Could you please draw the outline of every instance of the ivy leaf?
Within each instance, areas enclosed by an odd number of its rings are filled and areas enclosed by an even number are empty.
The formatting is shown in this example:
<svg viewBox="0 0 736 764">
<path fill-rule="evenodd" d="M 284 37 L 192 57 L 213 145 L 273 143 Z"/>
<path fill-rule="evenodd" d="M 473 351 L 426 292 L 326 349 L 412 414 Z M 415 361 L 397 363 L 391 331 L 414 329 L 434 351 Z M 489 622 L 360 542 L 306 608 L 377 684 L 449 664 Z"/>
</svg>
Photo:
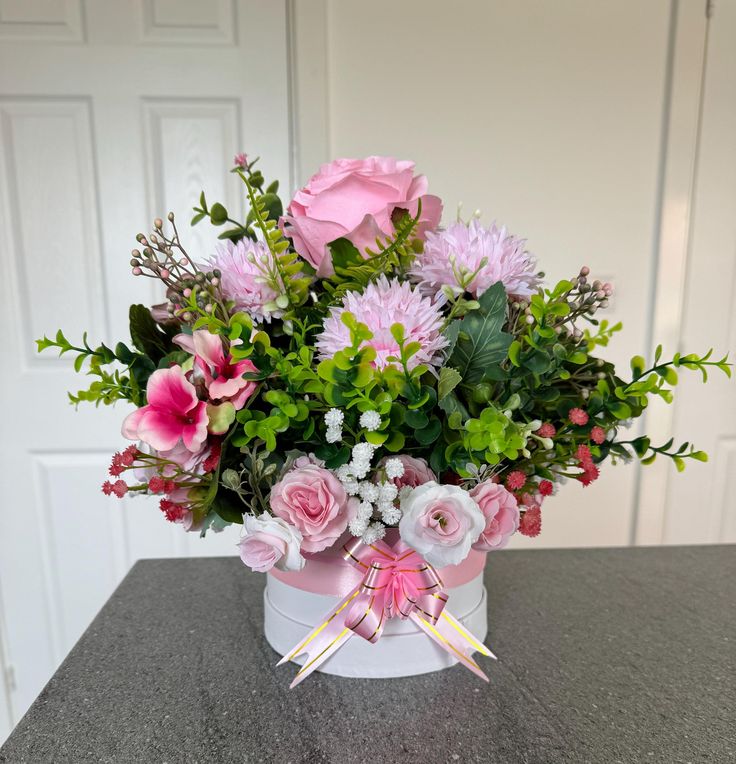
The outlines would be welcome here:
<svg viewBox="0 0 736 764">
<path fill-rule="evenodd" d="M 457 340 L 450 359 L 451 365 L 457 369 L 465 384 L 473 384 L 482 380 L 488 367 L 505 359 L 513 336 L 501 331 L 506 317 L 507 297 L 502 282 L 497 282 L 479 298 L 480 307 L 462 319 L 462 326 L 455 331 L 462 331 L 462 336 L 456 334 Z"/>
<path fill-rule="evenodd" d="M 456 369 L 448 366 L 444 366 L 440 369 L 438 387 L 438 398 L 440 401 L 444 398 L 462 381 L 462 377 Z"/>
</svg>

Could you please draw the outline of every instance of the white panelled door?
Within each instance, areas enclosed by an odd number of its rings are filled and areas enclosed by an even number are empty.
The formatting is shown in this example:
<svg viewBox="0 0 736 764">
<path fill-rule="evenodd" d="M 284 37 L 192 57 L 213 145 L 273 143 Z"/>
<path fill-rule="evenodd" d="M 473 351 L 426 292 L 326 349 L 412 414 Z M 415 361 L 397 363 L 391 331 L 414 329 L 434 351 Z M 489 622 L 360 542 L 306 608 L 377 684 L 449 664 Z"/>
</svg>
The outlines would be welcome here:
<svg viewBox="0 0 736 764">
<path fill-rule="evenodd" d="M 699 148 L 694 190 L 695 205 L 692 215 L 680 352 L 700 352 L 713 345 L 718 358 L 728 351 L 736 364 L 736 102 L 733 92 L 736 79 L 736 3 L 716 2 L 713 8 L 707 49 Z M 682 371 L 675 400 L 674 430 L 679 442 L 689 438 L 709 453 L 710 463 L 689 468 L 689 479 L 684 480 L 670 468 L 662 528 L 662 542 L 676 544 L 705 543 L 736 543 L 736 509 L 733 486 L 736 475 L 736 391 L 734 383 L 717 370 L 712 373 L 707 389 L 702 386 L 699 375 Z"/>
<path fill-rule="evenodd" d="M 75 410 L 66 402 L 65 390 L 86 386 L 73 372 L 70 359 L 35 353 L 34 339 L 62 327 L 72 340 L 88 328 L 91 341 L 127 338 L 126 311 L 131 302 L 150 303 L 154 297 L 147 283 L 131 278 L 128 263 L 136 232 L 149 229 L 153 217 L 175 210 L 191 252 L 203 256 L 211 250 L 216 234 L 205 226 L 189 231 L 190 210 L 202 188 L 234 210 L 242 208 L 237 180 L 227 172 L 235 151 L 259 152 L 265 173 L 290 187 L 286 5 L 265 0 L 94 0 L 0 0 L 0 253 L 5 279 L 0 311 L 4 328 L 0 398 L 3 402 L 0 525 L 0 660 L 6 664 L 0 683 L 0 740 L 8 721 L 2 700 L 8 699 L 11 719 L 18 719 L 132 563 L 139 557 L 235 552 L 236 532 L 203 542 L 166 523 L 154 505 L 145 501 L 112 501 L 99 492 L 111 453 L 124 445 L 118 431 L 125 409 Z"/>
</svg>

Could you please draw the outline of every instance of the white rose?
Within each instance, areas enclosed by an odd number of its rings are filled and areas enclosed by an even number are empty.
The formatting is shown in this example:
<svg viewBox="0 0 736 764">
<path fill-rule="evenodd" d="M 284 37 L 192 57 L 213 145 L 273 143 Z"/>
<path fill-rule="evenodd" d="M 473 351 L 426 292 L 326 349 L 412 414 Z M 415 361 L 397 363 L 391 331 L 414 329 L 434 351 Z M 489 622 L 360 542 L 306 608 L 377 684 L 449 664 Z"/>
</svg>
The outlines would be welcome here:
<svg viewBox="0 0 736 764">
<path fill-rule="evenodd" d="M 444 485 L 431 481 L 418 486 L 406 495 L 402 495 L 401 508 L 403 515 L 399 524 L 400 537 L 435 567 L 458 564 L 467 557 L 472 544 L 477 540 L 485 526 L 485 518 L 480 508 L 470 495 L 458 486 Z"/>
<path fill-rule="evenodd" d="M 256 572 L 266 572 L 274 566 L 281 570 L 301 570 L 305 564 L 305 560 L 301 555 L 300 550 L 302 535 L 300 531 L 280 518 L 264 514 L 259 517 L 244 514 L 243 534 L 239 543 L 241 560 Z"/>
</svg>

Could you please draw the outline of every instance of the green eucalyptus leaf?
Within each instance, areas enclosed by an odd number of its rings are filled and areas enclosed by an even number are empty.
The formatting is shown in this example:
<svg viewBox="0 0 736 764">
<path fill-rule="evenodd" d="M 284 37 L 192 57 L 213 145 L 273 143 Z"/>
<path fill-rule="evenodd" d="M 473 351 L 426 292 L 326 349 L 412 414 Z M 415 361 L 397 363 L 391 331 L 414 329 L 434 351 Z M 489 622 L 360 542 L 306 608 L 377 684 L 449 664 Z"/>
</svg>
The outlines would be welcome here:
<svg viewBox="0 0 736 764">
<path fill-rule="evenodd" d="M 210 210 L 210 217 L 212 224 L 218 226 L 223 224 L 227 221 L 228 215 L 227 209 L 220 203 L 214 203 Z"/>
</svg>

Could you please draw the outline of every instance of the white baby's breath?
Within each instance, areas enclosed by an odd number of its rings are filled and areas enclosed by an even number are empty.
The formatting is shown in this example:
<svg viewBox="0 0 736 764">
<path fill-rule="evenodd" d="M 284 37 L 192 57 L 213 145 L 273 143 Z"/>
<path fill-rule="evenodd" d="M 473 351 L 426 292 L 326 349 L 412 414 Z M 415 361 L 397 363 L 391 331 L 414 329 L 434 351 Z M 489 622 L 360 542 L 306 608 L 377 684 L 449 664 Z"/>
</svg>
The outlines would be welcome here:
<svg viewBox="0 0 736 764">
<path fill-rule="evenodd" d="M 374 431 L 378 430 L 381 424 L 381 415 L 376 411 L 370 410 L 362 413 L 359 421 L 361 426 L 362 427 L 369 431 Z"/>
</svg>

